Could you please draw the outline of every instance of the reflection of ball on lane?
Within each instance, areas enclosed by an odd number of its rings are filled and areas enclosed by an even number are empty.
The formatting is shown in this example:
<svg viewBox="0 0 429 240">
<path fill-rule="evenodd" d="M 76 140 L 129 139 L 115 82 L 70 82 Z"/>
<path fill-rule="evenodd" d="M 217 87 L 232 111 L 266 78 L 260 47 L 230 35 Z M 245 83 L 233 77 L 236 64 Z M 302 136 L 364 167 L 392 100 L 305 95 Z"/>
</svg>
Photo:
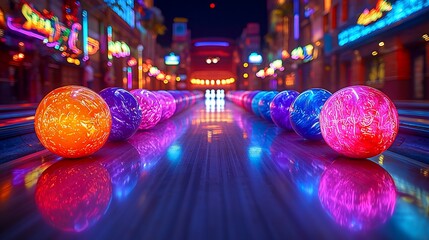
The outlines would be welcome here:
<svg viewBox="0 0 429 240">
<path fill-rule="evenodd" d="M 290 107 L 293 102 L 297 97 L 300 94 L 296 91 L 292 90 L 286 90 L 277 94 L 271 102 L 270 107 L 270 111 L 271 117 L 274 123 L 279 127 L 288 130 L 292 130 L 292 128 L 290 122 Z"/>
<path fill-rule="evenodd" d="M 140 109 L 140 105 L 132 94 L 121 88 L 113 87 L 104 89 L 99 93 L 101 97 L 105 100 L 109 107 L 112 117 L 112 124 L 111 131 L 109 136 L 109 140 L 116 141 L 124 140 L 130 137 L 137 131 L 140 124 L 142 120 L 142 113 Z"/>
<path fill-rule="evenodd" d="M 392 216 L 396 203 L 396 189 L 394 181 L 387 171 L 375 163 L 365 159 L 358 161 L 352 159 L 340 158 L 329 165 L 322 175 L 319 186 L 319 198 L 323 207 L 334 220 L 339 225 L 355 231 L 362 231 L 374 228 L 384 223 Z"/>
<path fill-rule="evenodd" d="M 98 162 L 91 159 L 82 159 L 79 161 L 65 159 L 55 163 L 43 172 L 37 183 L 35 191 L 35 202 L 42 216 L 53 226 L 63 231 L 74 232 L 82 232 L 97 223 L 106 211 L 111 200 L 112 194 L 112 187 L 109 174 L 105 168 Z"/>
<path fill-rule="evenodd" d="M 324 104 L 327 100 L 332 94 L 326 90 L 318 88 L 314 88 L 303 92 L 299 95 L 291 105 L 290 120 L 291 125 L 295 132 L 302 137 L 311 140 L 319 140 L 323 139 L 320 129 L 319 118 L 320 112 Z"/>
<path fill-rule="evenodd" d="M 36 111 L 35 118 L 35 130 L 38 137 L 42 144 L 50 151 L 60 156 L 70 158 L 76 158 L 90 155 L 100 149 L 107 140 L 110 132 L 112 120 L 109 108 L 105 101 L 96 93 L 87 88 L 79 86 L 66 86 L 55 89 L 45 96 L 40 103 Z"/>
<path fill-rule="evenodd" d="M 149 129 L 153 127 L 160 121 L 162 114 L 162 108 L 155 94 L 147 90 L 141 89 L 136 89 L 131 91 L 131 95 L 132 93 L 136 98 L 140 105 L 141 111 L 142 109 L 142 120 L 139 129 Z"/>
<path fill-rule="evenodd" d="M 329 146 L 338 152 L 346 156 L 354 158 L 365 158 L 372 157 L 386 150 L 393 142 L 397 134 L 399 125 L 398 120 L 398 113 L 392 101 L 382 92 L 374 88 L 366 86 L 350 86 L 342 89 L 333 94 L 325 103 L 320 114 L 320 125 L 322 134 L 324 139 Z"/>
</svg>

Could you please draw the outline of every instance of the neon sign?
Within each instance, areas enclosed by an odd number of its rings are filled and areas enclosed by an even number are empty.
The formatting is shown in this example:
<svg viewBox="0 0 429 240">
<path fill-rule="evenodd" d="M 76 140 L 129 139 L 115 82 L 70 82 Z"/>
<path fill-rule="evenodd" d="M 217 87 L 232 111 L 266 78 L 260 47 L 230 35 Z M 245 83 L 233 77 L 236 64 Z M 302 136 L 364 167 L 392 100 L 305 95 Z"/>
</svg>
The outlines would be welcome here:
<svg viewBox="0 0 429 240">
<path fill-rule="evenodd" d="M 359 16 L 357 23 L 357 24 L 362 25 L 367 25 L 373 22 L 375 22 L 383 16 L 383 12 L 388 12 L 392 10 L 392 5 L 388 2 L 385 0 L 379 0 L 376 5 L 376 8 L 370 9 L 372 10 L 365 9 L 363 13 Z"/>
<path fill-rule="evenodd" d="M 303 47 L 298 47 L 292 50 L 291 54 L 291 58 L 295 60 L 301 59 L 303 62 L 307 62 L 313 60 L 313 52 L 314 48 L 313 45 L 309 44 Z"/>
<path fill-rule="evenodd" d="M 108 25 L 107 30 L 108 50 L 108 59 L 111 60 L 112 58 L 112 56 L 114 56 L 118 58 L 130 56 L 130 49 L 128 45 L 125 42 L 121 41 L 112 41 L 112 27 Z"/>
<path fill-rule="evenodd" d="M 135 24 L 134 2 L 134 1 L 135 0 L 104 0 L 105 3 L 117 14 L 127 23 L 132 27 L 134 28 Z"/>
<path fill-rule="evenodd" d="M 164 57 L 164 61 L 165 65 L 178 65 L 180 62 L 180 56 L 173 54 L 175 53 L 170 53 L 170 54 Z"/>
<path fill-rule="evenodd" d="M 46 18 L 39 12 L 24 2 L 21 11 L 26 21 L 22 25 L 18 24 L 19 20 L 8 17 L 7 22 L 8 27 L 12 30 L 43 41 L 48 47 L 52 47 L 63 52 L 69 49 L 75 54 L 80 54 L 81 50 L 77 48 L 77 44 L 79 33 L 82 27 L 79 23 L 73 23 L 70 28 L 68 28 L 58 21 L 58 18 L 54 16 L 50 18 Z"/>
<path fill-rule="evenodd" d="M 255 52 L 253 52 L 249 55 L 248 60 L 249 62 L 254 64 L 258 64 L 262 63 L 263 60 L 261 55 Z"/>
<path fill-rule="evenodd" d="M 88 54 L 91 55 L 95 54 L 99 49 L 99 41 L 96 40 L 90 37 L 88 37 L 88 45 L 87 43 Z"/>
<path fill-rule="evenodd" d="M 416 0 L 412 1 L 404 0 L 398 0 L 392 4 L 392 10 L 387 13 L 383 18 L 381 18 L 373 24 L 367 25 L 355 25 L 348 28 L 342 31 L 338 35 L 338 45 L 341 46 L 354 42 L 361 38 L 372 34 L 377 31 L 392 25 L 411 16 L 420 14 L 429 7 L 429 0 Z"/>
</svg>

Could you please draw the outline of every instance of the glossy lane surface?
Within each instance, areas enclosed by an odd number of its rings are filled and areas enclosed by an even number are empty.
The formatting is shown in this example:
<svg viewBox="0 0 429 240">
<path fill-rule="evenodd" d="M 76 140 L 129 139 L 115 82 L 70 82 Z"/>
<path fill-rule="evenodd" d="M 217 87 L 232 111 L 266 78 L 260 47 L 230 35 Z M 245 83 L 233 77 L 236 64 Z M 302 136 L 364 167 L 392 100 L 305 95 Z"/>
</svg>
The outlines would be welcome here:
<svg viewBox="0 0 429 240">
<path fill-rule="evenodd" d="M 207 100 L 147 131 L 140 131 L 124 143 L 109 143 L 94 155 L 81 159 L 65 160 L 45 150 L 0 166 L 0 239 L 77 239 L 295 239 L 387 239 L 426 239 L 429 233 L 429 200 L 429 167 L 388 151 L 369 160 L 352 160 L 341 157 L 323 142 L 312 142 L 304 140 L 295 133 L 283 131 L 275 125 L 242 110 L 231 103 L 213 100 Z"/>
</svg>

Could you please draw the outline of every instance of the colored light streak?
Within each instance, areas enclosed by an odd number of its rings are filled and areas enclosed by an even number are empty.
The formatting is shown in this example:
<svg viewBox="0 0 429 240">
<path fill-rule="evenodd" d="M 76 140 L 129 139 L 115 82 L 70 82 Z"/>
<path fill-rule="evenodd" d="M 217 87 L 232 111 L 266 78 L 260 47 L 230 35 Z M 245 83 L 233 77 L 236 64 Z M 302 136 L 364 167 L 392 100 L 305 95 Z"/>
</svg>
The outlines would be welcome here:
<svg viewBox="0 0 429 240">
<path fill-rule="evenodd" d="M 376 22 L 372 24 L 364 26 L 365 25 L 355 25 L 342 31 L 338 35 L 338 45 L 341 46 L 354 42 L 361 38 L 368 36 L 382 29 L 392 25 L 411 16 L 416 15 L 420 13 L 429 6 L 429 0 L 421 0 L 411 1 L 401 0 L 397 0 L 392 6 L 392 10 L 387 13 L 383 18 L 381 18 Z"/>
<path fill-rule="evenodd" d="M 228 47 L 229 45 L 229 43 L 227 42 L 197 42 L 193 45 L 196 47 L 211 46 L 215 46 Z"/>
<path fill-rule="evenodd" d="M 127 82 L 128 80 L 127 85 L 128 89 L 132 89 L 132 83 L 133 85 L 132 76 L 132 69 L 131 67 L 127 67 Z"/>
<path fill-rule="evenodd" d="M 294 39 L 299 39 L 300 32 L 299 30 L 300 26 L 299 17 L 299 0 L 294 0 L 293 6 L 294 10 Z"/>
<path fill-rule="evenodd" d="M 143 88 L 143 63 L 142 52 L 144 48 L 142 45 L 138 45 L 137 49 L 138 51 L 138 85 L 140 89 Z"/>
<path fill-rule="evenodd" d="M 112 43 L 112 28 L 113 27 L 109 26 L 107 28 L 107 41 L 109 45 L 111 41 Z M 112 60 L 113 56 L 112 58 L 112 53 L 109 49 L 108 51 L 108 55 L 107 53 L 109 61 Z"/>
</svg>

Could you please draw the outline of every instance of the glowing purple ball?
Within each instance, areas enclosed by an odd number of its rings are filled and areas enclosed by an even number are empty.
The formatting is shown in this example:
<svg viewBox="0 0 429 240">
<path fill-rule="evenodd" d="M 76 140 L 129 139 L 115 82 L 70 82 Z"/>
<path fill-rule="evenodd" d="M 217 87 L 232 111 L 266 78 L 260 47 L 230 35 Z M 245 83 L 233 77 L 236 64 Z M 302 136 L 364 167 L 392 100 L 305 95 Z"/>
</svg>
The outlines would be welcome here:
<svg viewBox="0 0 429 240">
<path fill-rule="evenodd" d="M 140 124 L 142 120 L 142 113 L 140 109 L 140 106 L 135 97 L 129 92 L 121 88 L 113 87 L 111 88 L 107 88 L 102 90 L 99 94 L 105 101 L 109 107 L 112 118 L 112 125 L 109 137 L 108 139 L 112 141 L 119 141 L 127 139 L 133 135 L 137 131 Z"/>
<path fill-rule="evenodd" d="M 162 108 L 158 100 L 157 96 L 153 93 L 147 90 L 141 89 L 136 89 L 131 91 L 131 95 L 132 93 L 136 98 L 139 103 L 142 113 L 142 120 L 139 129 L 146 130 L 144 129 L 149 129 L 153 127 L 160 121 L 162 114 Z"/>
<path fill-rule="evenodd" d="M 299 92 L 292 90 L 286 90 L 277 94 L 273 99 L 270 104 L 270 110 L 271 118 L 276 125 L 281 128 L 288 130 L 292 130 L 292 127 L 290 121 L 290 117 L 291 105 L 298 96 Z"/>
</svg>

